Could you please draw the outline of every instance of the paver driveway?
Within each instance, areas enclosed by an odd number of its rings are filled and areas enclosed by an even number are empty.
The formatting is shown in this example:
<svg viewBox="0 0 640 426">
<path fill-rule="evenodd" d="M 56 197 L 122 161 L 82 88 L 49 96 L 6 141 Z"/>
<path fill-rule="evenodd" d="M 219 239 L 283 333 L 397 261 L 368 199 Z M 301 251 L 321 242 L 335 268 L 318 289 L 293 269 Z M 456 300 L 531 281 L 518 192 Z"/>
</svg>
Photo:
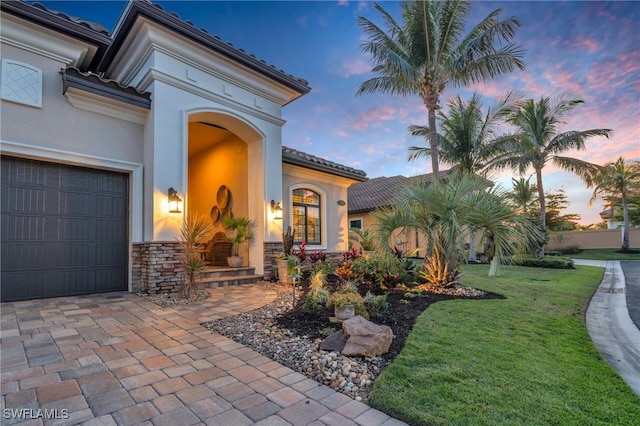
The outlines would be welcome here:
<svg viewBox="0 0 640 426">
<path fill-rule="evenodd" d="M 232 426 L 253 424 L 270 425 L 354 425 L 397 425 L 403 423 L 314 381 L 238 343 L 205 329 L 202 322 L 251 310 L 271 302 L 277 295 L 272 287 L 263 284 L 212 289 L 212 298 L 199 304 L 172 308 L 162 308 L 135 295 L 124 292 L 8 303 L 1 304 L 1 330 L 2 424 L 71 424 L 108 425 L 121 424 L 186 425 L 199 424 Z M 45 420 L 46 415 L 59 418 Z"/>
</svg>

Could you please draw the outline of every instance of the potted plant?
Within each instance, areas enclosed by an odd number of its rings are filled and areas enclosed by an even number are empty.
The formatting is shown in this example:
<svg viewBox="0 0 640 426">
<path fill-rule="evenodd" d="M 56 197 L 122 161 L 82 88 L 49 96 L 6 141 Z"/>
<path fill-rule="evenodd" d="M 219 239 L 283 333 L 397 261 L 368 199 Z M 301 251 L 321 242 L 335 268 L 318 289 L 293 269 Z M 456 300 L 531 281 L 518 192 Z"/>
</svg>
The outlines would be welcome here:
<svg viewBox="0 0 640 426">
<path fill-rule="evenodd" d="M 333 307 L 335 317 L 341 320 L 345 320 L 357 315 L 361 316 L 368 319 L 369 317 L 367 310 L 366 310 L 363 297 L 357 292 L 357 289 L 353 283 L 345 282 L 339 289 L 330 296 L 326 303 L 326 307 L 330 308 Z"/>
<path fill-rule="evenodd" d="M 228 241 L 232 244 L 231 256 L 226 259 L 230 267 L 241 267 L 244 262 L 244 258 L 239 253 L 240 245 L 248 241 L 252 238 L 252 232 L 253 222 L 249 219 L 245 217 L 235 217 L 229 216 L 223 218 L 222 222 L 226 232 Z"/>
</svg>

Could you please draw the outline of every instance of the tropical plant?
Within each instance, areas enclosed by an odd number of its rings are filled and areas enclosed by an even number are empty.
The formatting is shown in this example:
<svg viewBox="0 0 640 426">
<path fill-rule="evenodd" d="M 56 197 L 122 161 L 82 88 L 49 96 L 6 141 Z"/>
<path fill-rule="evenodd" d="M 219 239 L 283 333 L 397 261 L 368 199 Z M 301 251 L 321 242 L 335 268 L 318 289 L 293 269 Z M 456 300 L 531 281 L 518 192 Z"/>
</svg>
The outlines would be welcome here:
<svg viewBox="0 0 640 426">
<path fill-rule="evenodd" d="M 183 283 L 181 291 L 183 297 L 190 298 L 192 290 L 197 289 L 199 282 L 199 277 L 201 270 L 207 265 L 201 256 L 200 250 L 202 243 L 206 241 L 212 231 L 209 221 L 203 216 L 191 213 L 184 220 L 178 236 L 178 242 L 182 252 L 181 261 L 187 276 Z"/>
<path fill-rule="evenodd" d="M 375 9 L 381 14 L 385 29 L 366 18 L 360 16 L 357 21 L 367 37 L 361 48 L 371 56 L 373 66 L 372 71 L 376 76 L 362 83 L 357 90 L 357 95 L 379 92 L 404 95 L 418 95 L 427 109 L 432 168 L 435 180 L 439 181 L 439 170 L 436 128 L 436 112 L 440 107 L 440 95 L 448 86 L 465 86 L 519 69 L 524 70 L 523 51 L 517 44 L 511 42 L 522 22 L 513 17 L 500 20 L 501 9 L 496 9 L 465 33 L 471 11 L 471 0 L 432 1 L 413 0 L 400 3 L 402 11 L 402 22 L 398 22 L 378 4 L 374 4 Z"/>
<path fill-rule="evenodd" d="M 323 270 L 318 270 L 313 272 L 310 278 L 310 282 L 309 289 L 305 297 L 305 301 L 303 307 L 303 309 L 307 311 L 316 310 L 326 303 L 330 295 L 328 290 L 325 288 L 326 284 L 326 274 Z"/>
<path fill-rule="evenodd" d="M 375 249 L 375 239 L 372 232 L 368 229 L 364 230 L 357 228 L 349 228 L 349 240 L 352 241 L 357 242 L 362 250 L 367 251 L 371 251 Z"/>
<path fill-rule="evenodd" d="M 616 161 L 607 163 L 603 166 L 599 166 L 596 173 L 592 176 L 588 176 L 586 180 L 589 187 L 594 187 L 594 191 L 590 201 L 590 205 L 596 200 L 598 196 L 605 194 L 611 196 L 610 200 L 616 199 L 613 196 L 619 197 L 622 205 L 623 215 L 623 227 L 624 225 L 621 251 L 629 251 L 629 198 L 634 191 L 640 190 L 640 161 L 627 163 L 623 157 L 619 157 Z"/>
<path fill-rule="evenodd" d="M 363 297 L 356 292 L 345 292 L 337 291 L 330 296 L 326 303 L 326 307 L 329 308 L 333 307 L 341 310 L 348 306 L 354 306 L 356 314 L 368 319 L 369 315 L 365 306 Z"/>
<path fill-rule="evenodd" d="M 485 180 L 473 175 L 453 174 L 447 181 L 438 185 L 413 185 L 403 188 L 394 207 L 380 210 L 375 213 L 375 230 L 379 241 L 390 241 L 394 232 L 398 229 L 406 231 L 417 231 L 426 237 L 426 252 L 425 263 L 433 284 L 439 286 L 451 286 L 456 285 L 463 251 L 462 249 L 471 229 L 481 230 L 487 240 L 491 242 L 492 275 L 498 274 L 498 264 L 503 257 L 512 253 L 517 245 L 529 242 L 537 233 L 534 227 L 528 222 L 520 219 L 501 199 L 502 191 L 498 186 L 488 188 Z M 393 259 L 392 248 L 388 245 L 383 246 L 388 259 Z"/>
<path fill-rule="evenodd" d="M 447 102 L 447 113 L 439 111 L 440 127 L 441 131 L 438 135 L 437 151 L 440 159 L 445 163 L 452 165 L 454 169 L 462 173 L 474 173 L 484 175 L 491 169 L 491 160 L 500 154 L 504 154 L 509 146 L 504 139 L 500 138 L 499 132 L 506 117 L 513 112 L 515 103 L 520 97 L 510 91 L 494 105 L 487 108 L 486 115 L 483 111 L 482 97 L 476 93 L 467 102 L 458 96 Z M 409 161 L 413 161 L 418 158 L 431 155 L 431 148 L 411 146 L 409 150 Z M 429 141 L 430 129 L 426 126 L 413 125 L 408 128 L 411 135 L 425 138 Z M 476 262 L 476 251 L 475 232 L 470 232 L 469 251 L 468 261 Z"/>
<path fill-rule="evenodd" d="M 222 222 L 224 227 L 227 232 L 227 238 L 230 243 L 232 243 L 232 256 L 239 256 L 239 248 L 242 243 L 249 241 L 252 237 L 252 233 L 254 225 L 253 221 L 245 217 L 237 217 L 230 216 L 222 218 Z"/>
<path fill-rule="evenodd" d="M 465 173 L 474 173 L 484 175 L 491 169 L 491 160 L 499 154 L 505 152 L 509 147 L 501 137 L 500 131 L 505 119 L 514 111 L 515 105 L 519 98 L 515 93 L 510 92 L 498 100 L 496 104 L 487 108 L 486 114 L 483 110 L 482 96 L 476 93 L 467 101 L 458 96 L 450 100 L 447 104 L 447 112 L 439 111 L 440 130 L 438 134 L 437 151 L 440 160 Z M 410 146 L 408 160 L 413 161 L 419 158 L 431 156 L 431 147 Z M 410 135 L 430 139 L 430 130 L 428 126 L 413 125 L 408 128 Z"/>
<path fill-rule="evenodd" d="M 365 306 L 371 317 L 376 318 L 380 318 L 390 309 L 390 305 L 387 294 L 377 295 L 372 294 L 371 292 L 367 292 L 363 299 L 364 299 Z"/>
<path fill-rule="evenodd" d="M 562 119 L 584 101 L 575 99 L 562 94 L 554 103 L 549 97 L 542 97 L 537 101 L 529 99 L 520 103 L 517 110 L 506 120 L 517 128 L 516 134 L 505 136 L 512 144 L 511 150 L 493 163 L 495 168 L 509 168 L 517 171 L 523 176 L 529 167 L 534 169 L 536 176 L 536 185 L 540 207 L 540 220 L 539 224 L 542 234 L 546 229 L 546 207 L 542 174 L 543 168 L 550 162 L 561 169 L 574 173 L 582 177 L 586 174 L 591 174 L 595 165 L 578 159 L 559 155 L 564 152 L 574 150 L 584 150 L 586 141 L 592 137 L 601 136 L 607 137 L 613 132 L 609 129 L 593 129 L 581 131 L 571 130 L 560 132 L 560 127 L 566 123 Z M 540 246 L 539 255 L 544 255 L 544 245 Z"/>
<path fill-rule="evenodd" d="M 522 176 L 518 179 L 512 178 L 513 189 L 505 194 L 505 198 L 514 208 L 519 215 L 528 216 L 533 212 L 538 210 L 537 189 L 535 185 L 530 183 L 530 176 L 525 180 Z"/>
<path fill-rule="evenodd" d="M 282 236 L 284 253 L 286 255 L 292 255 L 293 253 L 295 231 L 292 230 L 291 226 L 288 226 L 286 232 L 283 232 Z"/>
</svg>

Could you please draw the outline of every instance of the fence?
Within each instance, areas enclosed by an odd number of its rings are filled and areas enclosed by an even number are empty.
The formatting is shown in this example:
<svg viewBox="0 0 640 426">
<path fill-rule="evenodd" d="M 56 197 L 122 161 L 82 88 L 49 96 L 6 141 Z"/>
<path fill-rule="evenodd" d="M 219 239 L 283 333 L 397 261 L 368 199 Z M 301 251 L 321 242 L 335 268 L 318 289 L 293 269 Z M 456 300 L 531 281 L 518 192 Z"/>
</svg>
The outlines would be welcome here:
<svg viewBox="0 0 640 426">
<path fill-rule="evenodd" d="M 589 230 L 577 231 L 551 232 L 549 242 L 546 248 L 550 250 L 556 250 L 560 248 L 571 246 L 577 246 L 581 249 L 621 248 L 622 240 L 622 229 L 604 229 L 602 230 Z M 640 228 L 631 228 L 629 231 L 629 244 L 630 248 L 640 248 Z"/>
</svg>

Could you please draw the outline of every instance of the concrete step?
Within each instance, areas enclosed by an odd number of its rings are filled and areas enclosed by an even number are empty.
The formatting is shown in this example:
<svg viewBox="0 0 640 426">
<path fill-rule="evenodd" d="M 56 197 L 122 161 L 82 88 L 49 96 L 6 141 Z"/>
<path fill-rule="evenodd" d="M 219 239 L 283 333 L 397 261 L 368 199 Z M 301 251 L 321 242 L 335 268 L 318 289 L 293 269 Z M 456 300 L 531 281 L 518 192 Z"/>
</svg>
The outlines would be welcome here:
<svg viewBox="0 0 640 426">
<path fill-rule="evenodd" d="M 203 279 L 225 276 L 238 276 L 251 275 L 255 274 L 255 268 L 251 267 L 232 268 L 230 267 L 206 267 L 201 271 L 201 275 Z"/>
<path fill-rule="evenodd" d="M 204 286 L 210 288 L 214 288 L 230 286 L 235 286 L 239 285 L 256 283 L 261 281 L 265 278 L 261 275 L 255 274 L 246 274 L 242 275 L 224 275 L 205 278 L 202 279 L 201 282 Z"/>
</svg>

